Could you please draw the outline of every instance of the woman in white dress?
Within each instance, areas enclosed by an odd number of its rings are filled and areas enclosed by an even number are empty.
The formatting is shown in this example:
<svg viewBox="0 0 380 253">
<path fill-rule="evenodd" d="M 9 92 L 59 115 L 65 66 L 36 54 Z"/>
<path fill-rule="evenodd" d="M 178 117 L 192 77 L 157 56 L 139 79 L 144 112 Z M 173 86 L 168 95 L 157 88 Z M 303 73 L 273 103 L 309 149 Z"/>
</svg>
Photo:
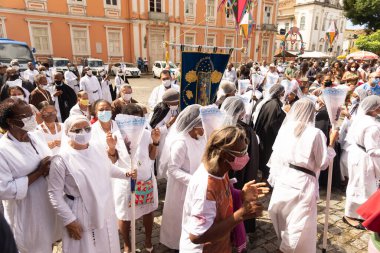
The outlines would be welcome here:
<svg viewBox="0 0 380 253">
<path fill-rule="evenodd" d="M 41 133 L 52 153 L 54 155 L 58 154 L 61 145 L 62 131 L 62 123 L 56 122 L 57 117 L 57 113 L 56 109 L 54 105 L 50 105 L 48 102 L 44 101 L 39 104 L 38 108 L 40 112 L 43 121 L 37 128 L 38 132 Z"/>
<path fill-rule="evenodd" d="M 278 133 L 276 140 L 273 146 L 273 152 L 268 165 L 270 168 L 270 176 L 268 181 L 274 189 L 271 198 L 269 205 L 269 215 L 273 223 L 277 236 L 280 241 L 280 252 L 289 253 L 311 253 L 316 252 L 317 226 L 318 179 L 320 171 L 326 169 L 335 156 L 333 147 L 338 135 L 338 131 L 332 131 L 330 137 L 330 143 L 328 148 L 326 144 L 327 140 L 322 131 L 314 127 L 315 117 L 315 105 L 309 98 L 302 98 L 293 105 Z"/>
<path fill-rule="evenodd" d="M 347 164 L 349 181 L 347 186 L 346 193 L 345 215 L 343 220 L 350 225 L 358 229 L 365 229 L 361 224 L 361 218 L 356 212 L 357 208 L 365 202 L 378 188 L 378 182 L 380 178 L 380 123 L 375 119 L 380 113 L 380 97 L 376 95 L 372 95 L 367 97 L 360 103 L 358 112 L 348 132 L 347 137 L 348 141 L 351 145 L 347 148 Z"/>
<path fill-rule="evenodd" d="M 201 163 L 202 157 L 206 143 L 204 132 L 200 115 L 200 105 L 192 105 L 187 107 L 179 115 L 175 125 L 176 132 L 169 138 L 165 144 L 168 148 L 164 148 L 164 154 L 166 158 L 162 157 L 163 161 L 167 160 L 167 169 L 168 177 L 165 200 L 160 235 L 160 242 L 170 248 L 178 250 L 181 233 L 182 216 L 182 212 L 188 184 L 192 176 Z"/>
<path fill-rule="evenodd" d="M 43 140 L 37 134 L 33 132 L 37 126 L 36 120 L 30 107 L 27 103 L 20 99 L 11 99 L 12 98 L 3 101 L 0 105 L 0 127 L 8 131 L 0 140 L 0 197 L 3 201 L 4 207 L 4 215 L 12 230 L 17 244 L 18 250 L 22 253 L 46 253 L 52 251 L 52 245 L 56 240 L 60 239 L 60 230 L 58 229 L 56 216 L 53 209 L 50 204 L 47 192 L 48 187 L 46 177 L 49 173 L 49 168 L 51 151 Z"/>
<path fill-rule="evenodd" d="M 158 207 L 158 191 L 156 179 L 154 172 L 154 161 L 157 157 L 160 140 L 160 132 L 157 128 L 150 131 L 146 129 L 143 130 L 142 136 L 136 151 L 132 150 L 129 153 L 134 154 L 134 168 L 137 168 L 136 194 L 135 219 L 143 218 L 143 223 L 145 231 L 145 249 L 148 253 L 153 251 L 153 245 L 151 240 L 154 218 L 153 213 Z M 128 248 L 124 248 L 124 252 L 127 252 L 131 245 L 129 239 L 130 224 L 132 211 L 130 207 L 130 185 L 119 185 L 118 189 L 115 193 L 116 202 L 124 205 L 124 208 L 117 212 L 123 211 L 123 216 L 119 217 L 124 221 L 122 232 L 128 240 L 126 241 Z M 122 114 L 131 115 L 139 117 L 144 117 L 143 109 L 137 104 L 132 103 L 125 106 L 122 110 Z"/>
<path fill-rule="evenodd" d="M 119 238 L 117 230 L 117 221 L 115 216 L 111 180 L 111 176 L 116 178 L 125 179 L 133 175 L 125 172 L 111 163 L 104 153 L 99 152 L 99 148 L 96 148 L 93 143 L 89 144 L 91 137 L 91 127 L 90 123 L 86 117 L 82 115 L 69 116 L 64 125 L 65 133 L 63 137 L 61 150 L 58 155 L 53 158 L 51 165 L 48 190 L 51 204 L 61 218 L 65 227 L 62 240 L 63 244 L 62 248 L 64 253 L 82 252 L 101 253 L 119 253 L 120 249 Z M 110 147 L 108 156 L 113 156 L 112 151 Z"/>
</svg>

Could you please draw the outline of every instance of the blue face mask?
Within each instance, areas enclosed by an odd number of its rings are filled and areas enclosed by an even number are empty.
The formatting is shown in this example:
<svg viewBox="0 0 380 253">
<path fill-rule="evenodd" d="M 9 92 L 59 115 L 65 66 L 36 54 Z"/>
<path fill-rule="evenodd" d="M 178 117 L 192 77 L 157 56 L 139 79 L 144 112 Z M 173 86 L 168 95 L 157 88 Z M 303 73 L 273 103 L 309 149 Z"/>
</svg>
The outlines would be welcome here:
<svg viewBox="0 0 380 253">
<path fill-rule="evenodd" d="M 98 119 L 102 122 L 106 122 L 110 121 L 112 116 L 112 112 L 110 111 L 98 111 L 97 115 Z"/>
<path fill-rule="evenodd" d="M 375 78 L 373 82 L 375 85 L 378 85 L 380 81 L 380 79 L 379 78 Z"/>
</svg>

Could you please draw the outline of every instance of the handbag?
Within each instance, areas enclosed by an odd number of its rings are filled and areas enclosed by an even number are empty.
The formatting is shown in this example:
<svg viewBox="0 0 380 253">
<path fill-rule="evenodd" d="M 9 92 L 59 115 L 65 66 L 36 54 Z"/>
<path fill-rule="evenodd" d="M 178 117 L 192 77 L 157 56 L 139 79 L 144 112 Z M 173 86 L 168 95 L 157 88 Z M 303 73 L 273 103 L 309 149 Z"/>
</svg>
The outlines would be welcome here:
<svg viewBox="0 0 380 253">
<path fill-rule="evenodd" d="M 135 205 L 137 206 L 141 205 L 150 204 L 154 203 L 153 190 L 154 190 L 152 176 L 147 180 L 143 181 L 138 181 L 136 182 L 135 195 Z M 131 199 L 129 202 L 129 207 L 131 207 Z"/>
</svg>

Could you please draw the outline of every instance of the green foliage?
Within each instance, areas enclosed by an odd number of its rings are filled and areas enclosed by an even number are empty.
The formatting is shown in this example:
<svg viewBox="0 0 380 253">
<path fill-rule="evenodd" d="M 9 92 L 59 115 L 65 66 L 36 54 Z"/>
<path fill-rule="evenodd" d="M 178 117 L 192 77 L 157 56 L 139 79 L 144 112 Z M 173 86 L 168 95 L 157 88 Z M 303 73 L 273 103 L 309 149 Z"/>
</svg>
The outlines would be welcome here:
<svg viewBox="0 0 380 253">
<path fill-rule="evenodd" d="M 359 49 L 372 52 L 378 54 L 380 54 L 380 30 L 378 30 L 369 35 L 360 35 L 358 39 L 355 42 L 355 44 Z"/>
<path fill-rule="evenodd" d="M 374 31 L 380 29 L 380 0 L 344 0 L 343 2 L 344 6 L 343 6 L 346 17 L 351 20 L 354 25 L 364 25 L 370 30 Z"/>
</svg>

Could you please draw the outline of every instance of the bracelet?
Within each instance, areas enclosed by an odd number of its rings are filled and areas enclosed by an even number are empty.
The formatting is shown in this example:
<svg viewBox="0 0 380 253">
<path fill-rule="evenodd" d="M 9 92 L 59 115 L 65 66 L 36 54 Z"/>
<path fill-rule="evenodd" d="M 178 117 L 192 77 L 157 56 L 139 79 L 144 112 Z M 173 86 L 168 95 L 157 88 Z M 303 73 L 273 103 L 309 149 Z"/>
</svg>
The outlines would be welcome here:
<svg viewBox="0 0 380 253">
<path fill-rule="evenodd" d="M 153 146 L 159 146 L 160 142 L 156 143 L 153 142 Z"/>
</svg>

